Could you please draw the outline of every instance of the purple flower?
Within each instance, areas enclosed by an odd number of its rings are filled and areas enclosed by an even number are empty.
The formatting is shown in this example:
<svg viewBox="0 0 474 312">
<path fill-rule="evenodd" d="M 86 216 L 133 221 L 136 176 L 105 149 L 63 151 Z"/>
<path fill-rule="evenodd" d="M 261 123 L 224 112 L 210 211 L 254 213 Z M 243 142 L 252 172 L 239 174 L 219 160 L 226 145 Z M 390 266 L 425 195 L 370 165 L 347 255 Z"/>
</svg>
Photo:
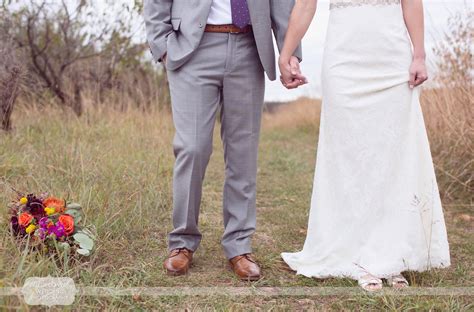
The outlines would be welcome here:
<svg viewBox="0 0 474 312">
<path fill-rule="evenodd" d="M 28 209 L 32 215 L 37 219 L 38 219 L 45 215 L 44 208 L 43 204 L 41 200 L 33 196 L 28 195 L 27 211 Z"/>
<path fill-rule="evenodd" d="M 59 222 L 58 222 L 54 225 L 49 227 L 49 232 L 55 234 L 56 237 L 59 238 L 60 238 L 65 235 L 64 226 Z"/>
<path fill-rule="evenodd" d="M 47 229 L 47 226 L 49 222 L 49 219 L 46 217 L 42 217 L 39 221 L 39 226 L 44 229 Z"/>
<path fill-rule="evenodd" d="M 41 239 L 44 239 L 45 235 L 53 234 L 57 237 L 55 238 L 58 239 L 64 236 L 65 236 L 65 231 L 64 227 L 60 222 L 56 222 L 56 224 L 55 224 L 47 217 L 42 217 L 39 221 L 38 223 L 40 228 L 40 232 L 39 234 Z"/>
<path fill-rule="evenodd" d="M 38 229 L 37 232 L 41 240 L 44 240 L 47 234 L 47 230 L 46 229 L 41 227 L 41 228 Z"/>
<path fill-rule="evenodd" d="M 25 206 L 25 211 L 28 212 L 33 215 L 34 218 L 38 220 L 40 218 L 44 216 L 45 216 L 44 207 L 44 206 L 41 199 L 36 197 L 34 194 L 29 194 L 25 197 L 27 198 L 27 202 Z"/>
<path fill-rule="evenodd" d="M 18 222 L 18 217 L 16 216 L 12 216 L 10 221 L 11 227 L 12 230 L 15 235 L 18 235 L 20 231 L 21 228 Z"/>
</svg>

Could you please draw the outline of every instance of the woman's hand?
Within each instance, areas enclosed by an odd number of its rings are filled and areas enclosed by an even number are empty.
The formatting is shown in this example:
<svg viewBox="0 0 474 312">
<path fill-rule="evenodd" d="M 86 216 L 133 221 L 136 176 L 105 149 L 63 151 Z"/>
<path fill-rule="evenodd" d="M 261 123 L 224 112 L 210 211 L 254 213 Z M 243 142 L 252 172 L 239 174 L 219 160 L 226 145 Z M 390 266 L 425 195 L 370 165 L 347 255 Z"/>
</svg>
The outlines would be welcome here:
<svg viewBox="0 0 474 312">
<path fill-rule="evenodd" d="M 410 67 L 410 76 L 409 85 L 411 89 L 420 85 L 424 83 L 428 78 L 427 70 L 426 65 L 424 58 L 414 58 Z"/>
<path fill-rule="evenodd" d="M 425 55 L 424 34 L 424 21 L 423 4 L 422 0 L 401 0 L 404 19 L 413 45 L 413 60 L 410 69 L 410 78 L 409 85 L 411 89 L 424 83 L 428 78 L 425 61 L 426 53 Z"/>
</svg>

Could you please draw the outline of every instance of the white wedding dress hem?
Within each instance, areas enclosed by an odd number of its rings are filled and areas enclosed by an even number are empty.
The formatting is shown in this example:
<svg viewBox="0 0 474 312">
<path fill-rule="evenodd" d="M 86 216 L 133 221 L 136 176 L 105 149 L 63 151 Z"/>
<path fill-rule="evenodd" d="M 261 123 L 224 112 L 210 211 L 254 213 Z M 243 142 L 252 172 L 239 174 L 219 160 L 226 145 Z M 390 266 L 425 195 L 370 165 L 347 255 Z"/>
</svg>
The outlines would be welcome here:
<svg viewBox="0 0 474 312">
<path fill-rule="evenodd" d="M 386 278 L 397 275 L 403 272 L 424 272 L 433 269 L 442 269 L 450 266 L 450 262 L 443 259 L 432 259 L 432 263 L 428 265 L 425 263 L 417 263 L 412 266 L 400 265 L 388 265 L 382 270 L 378 272 L 365 270 L 361 267 L 357 273 L 352 265 L 351 268 L 339 268 L 333 267 L 321 270 L 317 270 L 317 265 L 313 263 L 305 265 L 297 262 L 293 258 L 295 254 L 293 253 L 282 253 L 281 257 L 293 271 L 295 271 L 297 275 L 301 275 L 310 278 L 324 279 L 331 278 L 348 278 L 356 280 L 360 279 L 364 275 L 369 274 L 379 278 Z M 353 265 L 357 266 L 359 265 L 355 264 Z"/>
</svg>

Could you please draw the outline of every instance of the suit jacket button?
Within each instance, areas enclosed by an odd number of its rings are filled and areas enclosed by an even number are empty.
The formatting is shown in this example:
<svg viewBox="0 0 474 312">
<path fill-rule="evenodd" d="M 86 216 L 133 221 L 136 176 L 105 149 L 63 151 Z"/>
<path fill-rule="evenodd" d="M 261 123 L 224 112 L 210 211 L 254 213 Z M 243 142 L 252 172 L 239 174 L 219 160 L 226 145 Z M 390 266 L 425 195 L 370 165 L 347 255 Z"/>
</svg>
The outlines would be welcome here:
<svg viewBox="0 0 474 312">
<path fill-rule="evenodd" d="M 199 27 L 202 28 L 203 27 L 203 23 L 199 23 Z"/>
</svg>

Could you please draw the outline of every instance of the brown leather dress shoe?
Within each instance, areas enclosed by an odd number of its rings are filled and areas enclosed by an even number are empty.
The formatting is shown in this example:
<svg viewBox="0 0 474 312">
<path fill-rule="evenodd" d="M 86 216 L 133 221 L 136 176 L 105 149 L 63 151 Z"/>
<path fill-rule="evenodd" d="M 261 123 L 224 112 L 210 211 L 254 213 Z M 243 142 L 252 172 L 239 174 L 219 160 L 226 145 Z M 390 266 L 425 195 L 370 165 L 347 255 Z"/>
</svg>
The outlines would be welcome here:
<svg viewBox="0 0 474 312">
<path fill-rule="evenodd" d="M 230 265 L 235 274 L 242 280 L 249 281 L 258 281 L 261 277 L 261 272 L 260 268 L 251 254 L 242 254 L 244 255 L 237 256 L 231 259 L 230 260 Z"/>
<path fill-rule="evenodd" d="M 188 271 L 191 265 L 193 256 L 193 252 L 185 248 L 179 248 L 171 251 L 169 255 L 165 261 L 164 260 L 163 266 L 167 271 L 168 275 L 178 276 L 187 274 Z"/>
</svg>

